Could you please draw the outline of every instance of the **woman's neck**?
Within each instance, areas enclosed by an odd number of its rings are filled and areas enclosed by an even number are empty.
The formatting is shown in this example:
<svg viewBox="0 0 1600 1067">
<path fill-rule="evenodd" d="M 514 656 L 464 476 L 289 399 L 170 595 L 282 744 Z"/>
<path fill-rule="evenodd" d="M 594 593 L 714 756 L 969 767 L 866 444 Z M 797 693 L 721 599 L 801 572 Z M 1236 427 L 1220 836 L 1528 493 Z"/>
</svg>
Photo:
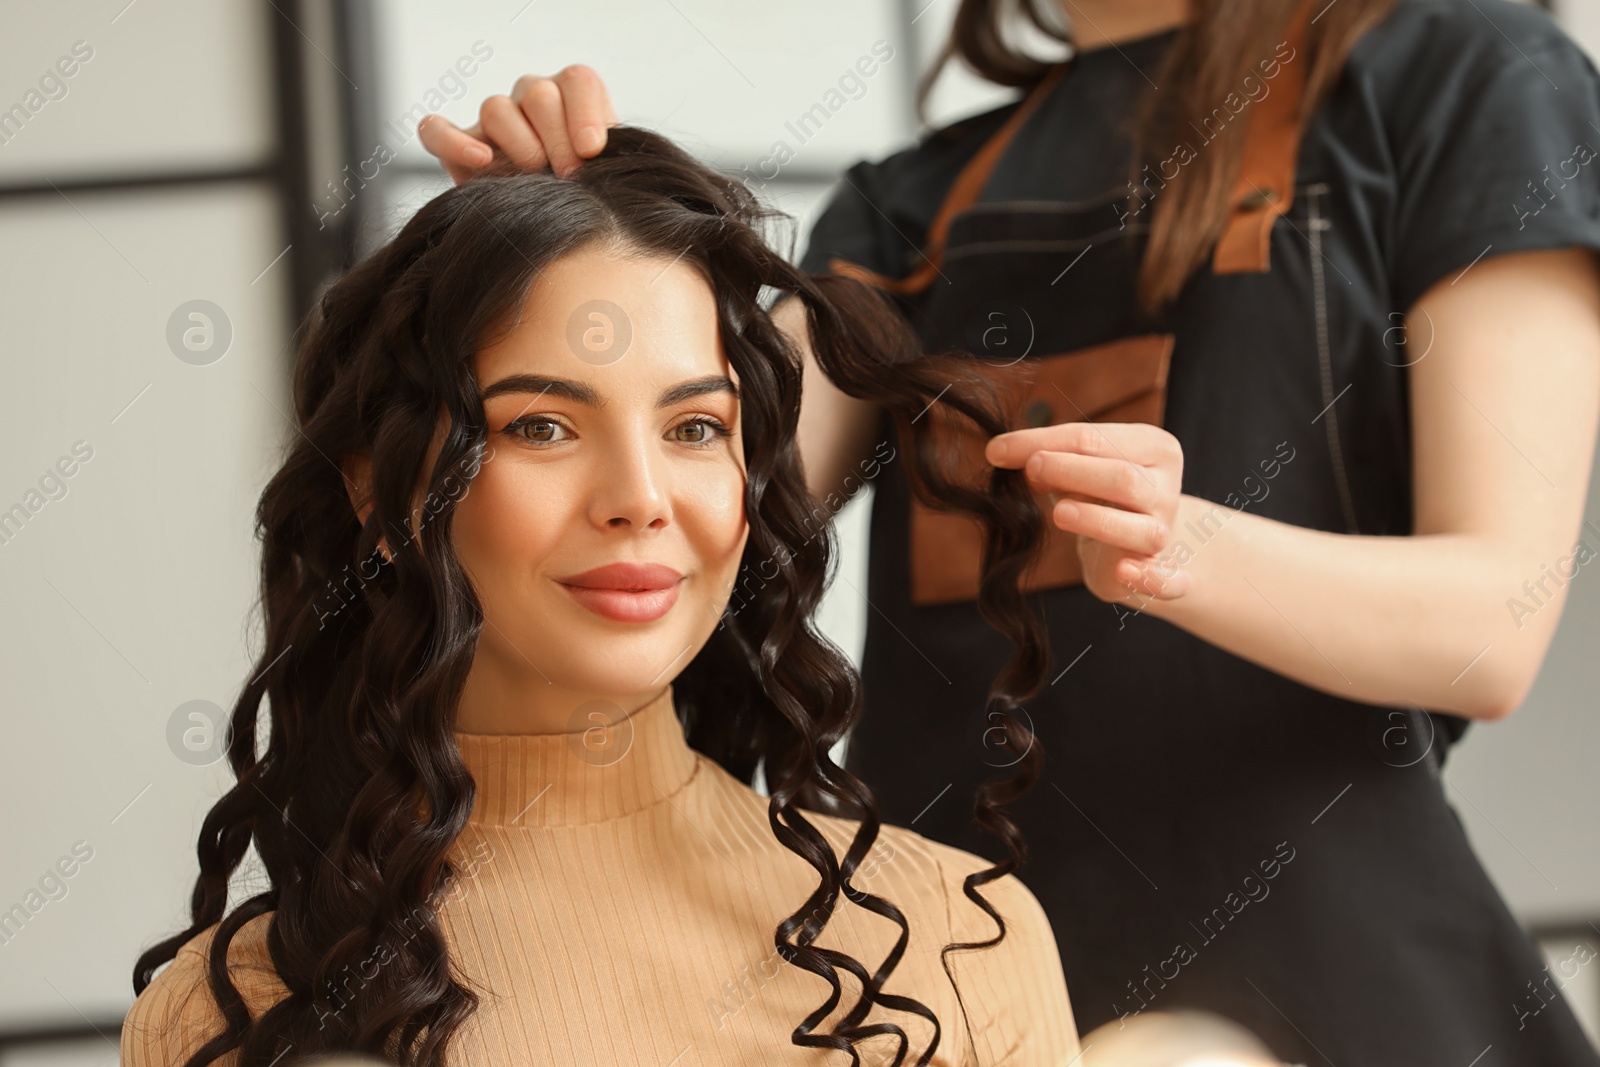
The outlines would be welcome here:
<svg viewBox="0 0 1600 1067">
<path fill-rule="evenodd" d="M 607 708 L 591 721 L 586 714 L 561 732 L 480 733 L 458 730 L 454 734 L 460 756 L 477 786 L 470 822 L 482 825 L 529 828 L 563 826 L 605 822 L 643 811 L 682 789 L 696 773 L 697 755 L 689 746 L 676 711 L 671 683 L 632 714 L 613 721 Z"/>
<path fill-rule="evenodd" d="M 1061 8 L 1071 28 L 1070 37 L 1075 49 L 1081 51 L 1114 45 L 1120 42 L 1150 36 L 1183 24 L 1190 19 L 1190 0 L 1060 0 Z"/>
</svg>

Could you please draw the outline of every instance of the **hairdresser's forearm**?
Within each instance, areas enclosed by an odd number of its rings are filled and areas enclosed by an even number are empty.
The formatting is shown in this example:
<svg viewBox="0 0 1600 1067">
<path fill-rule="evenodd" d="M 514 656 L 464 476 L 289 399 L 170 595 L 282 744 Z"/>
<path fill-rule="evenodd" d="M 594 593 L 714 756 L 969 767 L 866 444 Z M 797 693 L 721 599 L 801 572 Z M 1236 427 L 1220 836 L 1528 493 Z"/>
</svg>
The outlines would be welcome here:
<svg viewBox="0 0 1600 1067">
<path fill-rule="evenodd" d="M 874 450 L 872 438 L 877 426 L 878 405 L 845 394 L 823 372 L 812 353 L 804 306 L 797 297 L 784 297 L 772 312 L 773 321 L 802 353 L 805 365 L 802 402 L 796 438 L 811 493 L 833 510 L 848 500 L 859 485 L 859 463 Z"/>
<path fill-rule="evenodd" d="M 1379 537 L 1338 534 L 1295 526 L 1184 494 L 1174 536 L 1189 547 L 1190 592 L 1173 600 L 1134 598 L 1130 603 L 1241 657 L 1320 690 L 1366 703 L 1415 705 L 1474 718 L 1493 718 L 1511 712 L 1520 701 L 1545 651 L 1566 590 L 1560 589 L 1520 625 L 1506 605 L 1510 597 L 1527 598 L 1521 587 L 1526 564 L 1517 553 L 1481 537 L 1459 534 Z"/>
</svg>

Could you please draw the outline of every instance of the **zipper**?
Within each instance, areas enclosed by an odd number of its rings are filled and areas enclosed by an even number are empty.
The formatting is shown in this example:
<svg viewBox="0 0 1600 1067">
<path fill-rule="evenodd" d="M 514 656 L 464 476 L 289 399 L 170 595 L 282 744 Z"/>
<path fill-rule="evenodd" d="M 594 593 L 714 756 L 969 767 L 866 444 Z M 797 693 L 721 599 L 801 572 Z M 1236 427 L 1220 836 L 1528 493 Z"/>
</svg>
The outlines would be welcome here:
<svg viewBox="0 0 1600 1067">
<path fill-rule="evenodd" d="M 1348 532 L 1354 534 L 1360 534 L 1345 464 L 1334 401 L 1327 304 L 1326 281 L 1322 248 L 1322 233 L 1331 228 L 1331 221 L 1322 217 L 1319 198 L 1330 190 L 1328 183 L 1317 183 L 1305 187 L 1307 206 L 1317 345 L 1325 423 L 1333 469 Z"/>
</svg>

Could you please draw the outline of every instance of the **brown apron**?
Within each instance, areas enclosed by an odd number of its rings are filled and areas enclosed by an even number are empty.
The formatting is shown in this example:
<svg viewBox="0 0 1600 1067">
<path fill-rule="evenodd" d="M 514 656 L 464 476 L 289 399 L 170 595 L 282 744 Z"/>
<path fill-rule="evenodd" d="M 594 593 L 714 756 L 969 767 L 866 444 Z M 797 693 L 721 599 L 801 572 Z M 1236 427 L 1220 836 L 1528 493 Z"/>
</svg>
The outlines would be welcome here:
<svg viewBox="0 0 1600 1067">
<path fill-rule="evenodd" d="M 1084 348 L 1018 360 L 1005 402 L 1010 428 L 1019 429 L 1071 422 L 1143 422 L 1162 426 L 1173 334 L 1146 334 Z M 1293 50 L 1274 79 L 1273 91 L 1250 105 L 1241 170 L 1234 187 L 1232 215 L 1213 252 L 1212 270 L 1219 274 L 1267 271 L 1272 226 L 1292 206 L 1305 79 L 1304 46 L 1316 0 L 1299 5 L 1284 35 Z M 981 525 L 966 514 L 931 509 L 913 494 L 909 527 L 912 604 L 920 606 L 976 599 L 984 544 Z M 937 277 L 952 219 L 975 203 L 1011 139 L 1063 75 L 1070 61 L 1054 66 L 1028 93 L 1017 109 L 961 170 L 931 223 L 922 267 L 903 279 L 891 278 L 836 256 L 828 269 L 900 295 L 919 295 Z M 1035 492 L 1049 534 L 1042 555 L 1020 579 L 1024 592 L 1082 583 L 1076 534 L 1061 530 L 1050 518 L 1054 495 Z M 986 486 L 990 467 L 983 454 L 987 440 L 967 421 L 935 404 L 929 413 L 936 438 L 954 439 L 959 469 L 972 487 Z"/>
</svg>

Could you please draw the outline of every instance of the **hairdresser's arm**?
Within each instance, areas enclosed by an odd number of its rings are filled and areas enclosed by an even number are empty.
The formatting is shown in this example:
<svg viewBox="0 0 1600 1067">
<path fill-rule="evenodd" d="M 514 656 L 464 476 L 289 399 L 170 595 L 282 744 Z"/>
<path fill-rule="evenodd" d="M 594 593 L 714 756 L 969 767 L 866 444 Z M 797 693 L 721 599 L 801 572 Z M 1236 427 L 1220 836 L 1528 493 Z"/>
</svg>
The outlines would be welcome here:
<svg viewBox="0 0 1600 1067">
<path fill-rule="evenodd" d="M 424 147 L 439 159 L 457 185 L 490 163 L 497 152 L 528 171 L 538 171 L 549 165 L 558 176 L 566 177 L 585 159 L 600 153 L 606 142 L 606 129 L 619 122 L 601 78 L 591 67 L 574 63 L 549 78 L 526 73 L 517 79 L 510 94 L 489 96 L 480 107 L 480 121 L 464 131 L 436 113 L 424 117 L 417 128 Z"/>
<path fill-rule="evenodd" d="M 1427 291 L 1407 315 L 1408 351 L 1427 352 L 1409 366 L 1413 444 L 1414 534 L 1407 536 L 1350 535 L 1303 528 L 1184 494 L 1147 568 L 1158 576 L 1176 563 L 1189 576 L 1189 591 L 1172 599 L 1116 592 L 1119 581 L 1105 583 L 1112 599 L 1170 622 L 1232 653 L 1323 691 L 1368 703 L 1420 706 L 1480 719 L 1495 719 L 1516 710 L 1534 681 L 1556 628 L 1574 570 L 1594 555 L 1574 542 L 1589 533 L 1581 522 L 1600 413 L 1600 271 L 1591 252 L 1570 249 L 1499 255 Z M 1104 500 L 1126 486 L 1131 507 L 1084 504 L 1078 517 L 1057 524 L 1088 537 L 1146 536 L 1157 523 L 1143 515 L 1144 479 L 1122 477 L 1115 457 L 1045 452 L 1048 488 L 1079 489 Z M 1323 477 L 1290 464 L 1276 477 Z M 1047 435 L 1072 424 L 1001 436 Z M 1021 467 L 1027 456 L 1001 464 Z"/>
<path fill-rule="evenodd" d="M 773 321 L 803 354 L 805 362 L 802 402 L 797 437 L 809 489 L 813 495 L 835 510 L 851 497 L 847 479 L 872 451 L 879 410 L 878 404 L 856 398 L 841 391 L 819 367 L 811 350 L 804 306 L 798 296 L 785 296 L 772 311 Z"/>
</svg>

